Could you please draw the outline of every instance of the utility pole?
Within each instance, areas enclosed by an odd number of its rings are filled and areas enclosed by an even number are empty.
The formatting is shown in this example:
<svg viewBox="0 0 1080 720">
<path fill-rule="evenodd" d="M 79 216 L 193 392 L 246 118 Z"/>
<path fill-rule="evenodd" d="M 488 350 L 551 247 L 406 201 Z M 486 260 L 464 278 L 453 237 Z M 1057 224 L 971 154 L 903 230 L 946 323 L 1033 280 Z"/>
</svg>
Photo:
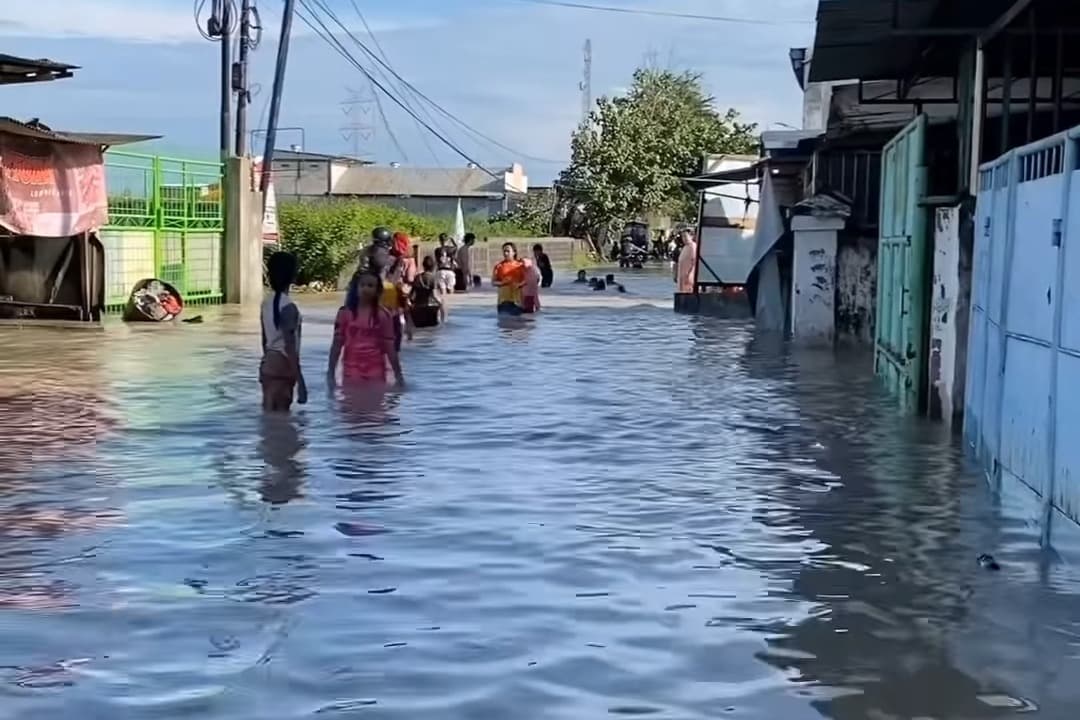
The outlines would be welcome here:
<svg viewBox="0 0 1080 720">
<path fill-rule="evenodd" d="M 583 79 L 579 85 L 582 95 L 581 99 L 582 103 L 582 118 L 581 122 L 583 126 L 588 124 L 589 116 L 592 109 L 592 94 L 591 90 L 592 70 L 592 48 L 591 39 L 586 39 L 584 46 L 584 62 Z"/>
<path fill-rule="evenodd" d="M 250 100 L 250 94 L 248 84 L 248 59 L 251 48 L 251 20 L 253 0 L 242 0 L 240 12 L 240 30 L 238 62 L 233 66 L 233 88 L 237 95 L 235 142 L 235 151 L 238 156 L 245 156 L 247 152 L 247 111 Z"/>
<path fill-rule="evenodd" d="M 285 0 L 278 49 L 270 106 L 265 149 L 263 156 L 263 171 L 260 177 L 260 186 L 265 202 L 266 192 L 271 178 L 273 154 L 279 116 L 281 97 L 283 90 L 290 38 L 295 6 L 295 0 Z"/>
<path fill-rule="evenodd" d="M 373 90 L 369 86 L 366 92 L 359 92 L 350 88 L 345 88 L 348 94 L 345 100 L 340 103 L 344 114 L 348 118 L 348 122 L 340 128 L 343 139 L 351 143 L 352 158 L 360 159 L 371 155 L 371 146 L 376 130 L 372 117 L 375 104 L 375 98 Z"/>
<path fill-rule="evenodd" d="M 220 133 L 220 151 L 223 159 L 230 157 L 232 153 L 232 50 L 231 25 L 233 21 L 230 0 L 213 0 L 213 10 L 208 29 L 211 36 L 217 35 L 221 44 Z"/>
</svg>

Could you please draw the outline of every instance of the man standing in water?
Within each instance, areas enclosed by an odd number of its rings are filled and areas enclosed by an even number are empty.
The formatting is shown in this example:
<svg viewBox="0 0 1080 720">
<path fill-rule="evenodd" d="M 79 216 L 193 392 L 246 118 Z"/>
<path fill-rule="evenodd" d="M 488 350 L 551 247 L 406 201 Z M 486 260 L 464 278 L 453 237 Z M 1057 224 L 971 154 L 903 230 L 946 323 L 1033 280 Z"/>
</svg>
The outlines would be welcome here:
<svg viewBox="0 0 1080 720">
<path fill-rule="evenodd" d="M 441 293 L 451 293 L 456 285 L 454 248 L 447 235 L 444 233 L 439 235 L 439 244 L 434 253 L 434 259 L 437 270 L 437 284 Z"/>
<path fill-rule="evenodd" d="M 539 285 L 543 288 L 550 288 L 553 283 L 553 268 L 549 256 L 545 253 L 542 245 L 538 243 L 533 246 L 533 252 L 535 265 L 540 274 L 541 281 Z"/>
<path fill-rule="evenodd" d="M 455 292 L 468 292 L 472 282 L 472 275 L 471 252 L 472 247 L 475 243 L 475 235 L 472 233 L 466 233 L 463 239 L 463 245 L 458 249 L 457 256 L 457 266 L 455 270 L 456 280 L 454 288 Z"/>
<path fill-rule="evenodd" d="M 684 230 L 681 234 L 683 244 L 675 268 L 675 281 L 677 286 L 676 293 L 693 293 L 696 285 L 697 246 L 692 231 Z"/>
</svg>

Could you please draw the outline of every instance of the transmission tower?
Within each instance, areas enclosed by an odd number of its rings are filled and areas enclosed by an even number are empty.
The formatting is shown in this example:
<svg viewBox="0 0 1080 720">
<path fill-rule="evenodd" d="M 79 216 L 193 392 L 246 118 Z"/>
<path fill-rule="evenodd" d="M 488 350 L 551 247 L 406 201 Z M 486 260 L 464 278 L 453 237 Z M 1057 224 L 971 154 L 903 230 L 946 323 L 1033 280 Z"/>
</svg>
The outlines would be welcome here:
<svg viewBox="0 0 1080 720">
<path fill-rule="evenodd" d="M 584 46 L 584 59 L 583 78 L 579 85 L 579 88 L 582 94 L 581 100 L 582 104 L 582 117 L 581 121 L 582 125 L 587 125 L 592 106 L 592 48 L 591 39 L 586 39 Z"/>
<path fill-rule="evenodd" d="M 359 159 L 369 157 L 373 154 L 372 147 L 376 132 L 375 118 L 376 106 L 376 100 L 372 88 L 369 86 L 359 91 L 350 88 L 346 88 L 347 95 L 345 100 L 340 103 L 346 122 L 340 129 L 343 138 L 349 145 L 349 151 L 352 157 Z"/>
</svg>

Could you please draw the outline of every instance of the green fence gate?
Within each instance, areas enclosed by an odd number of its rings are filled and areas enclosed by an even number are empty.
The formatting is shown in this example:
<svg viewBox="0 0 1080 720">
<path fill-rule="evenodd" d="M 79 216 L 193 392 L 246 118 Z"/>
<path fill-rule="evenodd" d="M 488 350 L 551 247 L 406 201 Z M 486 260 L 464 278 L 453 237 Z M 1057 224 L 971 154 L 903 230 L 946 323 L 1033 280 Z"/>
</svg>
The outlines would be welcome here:
<svg viewBox="0 0 1080 720">
<path fill-rule="evenodd" d="M 875 371 L 906 412 L 917 412 L 926 375 L 926 330 L 927 284 L 926 279 L 927 247 L 927 213 L 921 205 L 925 191 L 927 176 L 925 148 L 927 117 L 921 114 L 893 138 L 883 149 L 878 257 L 878 280 L 875 355 Z"/>
<path fill-rule="evenodd" d="M 105 156 L 109 211 L 109 224 L 99 233 L 105 250 L 105 301 L 108 310 L 122 309 L 134 284 L 145 278 L 157 278 L 176 286 L 187 304 L 222 302 L 224 294 L 223 238 L 225 234 L 222 163 L 179 159 L 110 150 Z"/>
</svg>

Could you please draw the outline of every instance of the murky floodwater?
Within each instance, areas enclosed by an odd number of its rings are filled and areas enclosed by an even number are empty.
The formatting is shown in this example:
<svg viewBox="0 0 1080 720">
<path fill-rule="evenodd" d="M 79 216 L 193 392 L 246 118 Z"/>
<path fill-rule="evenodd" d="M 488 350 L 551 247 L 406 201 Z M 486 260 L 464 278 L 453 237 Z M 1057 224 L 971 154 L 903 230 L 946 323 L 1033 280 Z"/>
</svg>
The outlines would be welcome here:
<svg viewBox="0 0 1080 720">
<path fill-rule="evenodd" d="M 536 320 L 501 328 L 488 307 L 459 308 L 445 329 L 419 338 L 403 354 L 410 389 L 379 399 L 329 399 L 323 379 L 333 308 L 301 297 L 312 402 L 286 421 L 265 420 L 258 411 L 258 325 L 249 317 L 208 310 L 205 325 L 106 328 L 103 332 L 0 329 L 0 718 L 176 718 L 281 719 L 311 717 L 584 719 L 616 714 L 668 718 L 996 718 L 1027 711 L 1049 718 L 1073 718 L 1080 695 L 1080 583 L 1074 571 L 1034 550 L 1034 531 L 996 508 L 939 427 L 897 419 L 867 373 L 868 358 L 793 352 L 754 335 L 749 326 L 673 315 L 669 307 L 553 307 Z M 666 295 L 670 285 L 656 278 L 628 282 L 637 295 Z M 975 562 L 978 553 L 993 552 L 1003 569 L 990 573 Z"/>
</svg>

